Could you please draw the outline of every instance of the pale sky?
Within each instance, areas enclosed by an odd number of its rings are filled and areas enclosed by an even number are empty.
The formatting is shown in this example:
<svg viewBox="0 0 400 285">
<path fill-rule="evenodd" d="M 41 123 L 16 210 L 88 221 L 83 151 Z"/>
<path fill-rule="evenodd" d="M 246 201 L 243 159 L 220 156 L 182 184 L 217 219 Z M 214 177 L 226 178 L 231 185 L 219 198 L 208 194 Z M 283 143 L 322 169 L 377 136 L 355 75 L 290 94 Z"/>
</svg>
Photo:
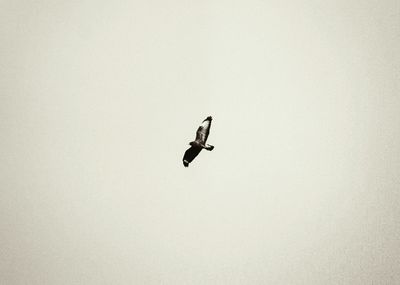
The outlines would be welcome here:
<svg viewBox="0 0 400 285">
<path fill-rule="evenodd" d="M 176 1 L 38 1 L 0 1 L 0 280 L 0 284 L 283 284 L 400 284 L 400 1 Z M 182 157 L 199 124 L 208 114 L 214 117 L 208 142 L 216 147 L 212 152 L 203 151 L 187 169 L 182 166 Z"/>
</svg>

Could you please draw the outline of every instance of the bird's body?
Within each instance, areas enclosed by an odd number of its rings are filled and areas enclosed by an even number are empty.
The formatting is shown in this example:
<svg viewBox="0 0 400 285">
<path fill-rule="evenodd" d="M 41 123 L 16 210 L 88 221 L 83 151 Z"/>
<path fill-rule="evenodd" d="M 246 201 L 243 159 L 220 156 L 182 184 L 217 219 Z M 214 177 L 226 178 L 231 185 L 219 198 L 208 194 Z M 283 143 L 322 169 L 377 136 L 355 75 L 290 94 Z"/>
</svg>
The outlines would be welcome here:
<svg viewBox="0 0 400 285">
<path fill-rule="evenodd" d="M 197 130 L 196 135 L 196 139 L 188 144 L 192 145 L 191 146 L 185 153 L 183 159 L 183 163 L 185 167 L 188 167 L 189 165 L 194 159 L 201 151 L 203 149 L 209 150 L 209 151 L 213 150 L 214 146 L 207 144 L 206 143 L 210 130 L 212 120 L 212 116 L 208 116 L 202 123 Z"/>
</svg>

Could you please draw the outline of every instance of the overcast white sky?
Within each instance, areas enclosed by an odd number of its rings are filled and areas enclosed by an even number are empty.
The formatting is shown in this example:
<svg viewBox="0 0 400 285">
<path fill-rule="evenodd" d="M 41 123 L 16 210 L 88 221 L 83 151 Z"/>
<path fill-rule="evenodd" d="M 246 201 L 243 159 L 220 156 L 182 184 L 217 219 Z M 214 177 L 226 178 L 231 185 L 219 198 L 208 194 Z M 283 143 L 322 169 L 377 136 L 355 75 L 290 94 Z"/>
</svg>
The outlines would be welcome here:
<svg viewBox="0 0 400 285">
<path fill-rule="evenodd" d="M 22 1 L 21 1 L 0 1 L 0 245 L 0 276 L 2 284 L 332 284 L 400 284 L 400 56 L 400 1 Z M 187 170 L 183 167 L 181 159 L 199 124 L 209 114 L 214 118 L 208 142 L 216 147 L 212 152 L 202 152 Z"/>
</svg>

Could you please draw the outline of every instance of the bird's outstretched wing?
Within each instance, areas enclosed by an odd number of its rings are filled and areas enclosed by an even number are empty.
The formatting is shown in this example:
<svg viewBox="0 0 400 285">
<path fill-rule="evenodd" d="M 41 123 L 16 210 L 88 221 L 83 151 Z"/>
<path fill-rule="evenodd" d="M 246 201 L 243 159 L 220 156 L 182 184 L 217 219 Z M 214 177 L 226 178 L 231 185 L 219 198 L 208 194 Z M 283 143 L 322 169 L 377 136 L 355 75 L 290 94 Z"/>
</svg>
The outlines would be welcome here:
<svg viewBox="0 0 400 285">
<path fill-rule="evenodd" d="M 192 146 L 188 149 L 187 149 L 184 155 L 183 159 L 183 163 L 185 167 L 188 167 L 189 163 L 191 163 L 195 157 L 199 154 L 202 149 L 203 148 L 195 147 Z"/>
<path fill-rule="evenodd" d="M 211 115 L 210 117 L 209 115 L 202 123 L 199 127 L 196 133 L 196 141 L 197 141 L 204 145 L 206 143 L 210 130 L 212 119 Z"/>
</svg>

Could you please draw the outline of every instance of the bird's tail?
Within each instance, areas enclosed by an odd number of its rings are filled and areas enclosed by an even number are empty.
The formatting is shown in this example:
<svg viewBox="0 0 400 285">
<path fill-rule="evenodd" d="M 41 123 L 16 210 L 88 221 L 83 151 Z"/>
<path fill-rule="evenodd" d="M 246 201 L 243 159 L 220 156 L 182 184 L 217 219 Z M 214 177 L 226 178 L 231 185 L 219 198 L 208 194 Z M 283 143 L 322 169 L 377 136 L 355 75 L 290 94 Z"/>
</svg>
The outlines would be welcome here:
<svg viewBox="0 0 400 285">
<path fill-rule="evenodd" d="M 212 151 L 214 148 L 214 146 L 212 145 L 206 145 L 205 149 L 209 151 Z"/>
</svg>

